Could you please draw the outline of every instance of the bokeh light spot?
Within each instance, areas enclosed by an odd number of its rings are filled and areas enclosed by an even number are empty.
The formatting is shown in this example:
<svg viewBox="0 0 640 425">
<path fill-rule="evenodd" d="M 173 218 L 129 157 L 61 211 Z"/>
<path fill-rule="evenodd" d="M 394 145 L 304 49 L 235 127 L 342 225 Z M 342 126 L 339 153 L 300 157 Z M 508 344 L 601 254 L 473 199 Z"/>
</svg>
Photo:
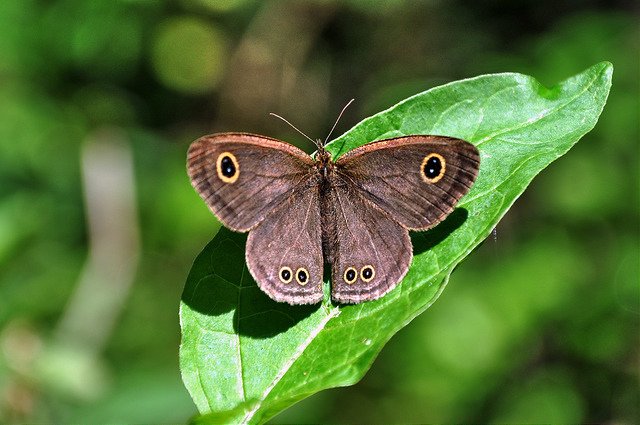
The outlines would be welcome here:
<svg viewBox="0 0 640 425">
<path fill-rule="evenodd" d="M 158 79 L 166 86 L 179 91 L 189 93 L 202 93 L 212 90 L 220 81 L 226 64 L 226 41 L 224 36 L 211 25 L 199 19 L 182 17 L 173 19 L 161 25 L 155 37 L 152 53 L 153 67 Z"/>
<path fill-rule="evenodd" d="M 249 2 L 246 0 L 183 0 L 183 2 L 187 7 L 192 5 L 202 7 L 214 12 L 225 12 L 233 10 L 238 8 L 244 5 Z"/>
</svg>

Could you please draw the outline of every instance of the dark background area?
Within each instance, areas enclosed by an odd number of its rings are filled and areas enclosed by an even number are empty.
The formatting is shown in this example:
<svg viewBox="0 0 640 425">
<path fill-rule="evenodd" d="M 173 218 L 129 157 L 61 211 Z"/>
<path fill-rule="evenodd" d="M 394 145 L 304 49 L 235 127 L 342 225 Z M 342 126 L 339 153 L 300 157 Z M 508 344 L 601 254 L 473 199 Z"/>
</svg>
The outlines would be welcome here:
<svg viewBox="0 0 640 425">
<path fill-rule="evenodd" d="M 411 95 L 450 81 L 492 72 L 521 72 L 550 86 L 604 59 L 614 64 L 613 88 L 598 125 L 563 158 L 542 173 L 507 215 L 490 238 L 458 268 L 440 299 L 389 342 L 365 378 L 355 386 L 318 393 L 275 418 L 276 422 L 383 423 L 468 422 L 637 423 L 640 419 L 639 367 L 640 303 L 639 278 L 639 14 L 634 2 L 562 0 L 528 1 L 326 1 L 186 0 L 180 1 L 2 0 L 0 10 L 0 423 L 183 423 L 197 412 L 180 379 L 178 364 L 180 294 L 192 260 L 220 226 L 188 182 L 185 167 L 187 145 L 201 135 L 219 131 L 248 131 L 284 139 L 310 152 L 314 147 L 268 112 L 279 113 L 314 138 L 324 138 L 342 106 L 351 98 L 357 99 L 338 125 L 337 133 Z"/>
</svg>

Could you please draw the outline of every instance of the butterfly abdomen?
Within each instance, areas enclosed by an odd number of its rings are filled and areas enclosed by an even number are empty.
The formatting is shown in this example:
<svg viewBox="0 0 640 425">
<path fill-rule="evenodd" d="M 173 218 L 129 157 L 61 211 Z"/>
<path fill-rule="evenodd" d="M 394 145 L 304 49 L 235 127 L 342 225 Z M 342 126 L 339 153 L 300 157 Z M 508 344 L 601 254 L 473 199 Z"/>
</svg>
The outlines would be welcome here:
<svg viewBox="0 0 640 425">
<path fill-rule="evenodd" d="M 320 193 L 320 198 L 322 237 L 322 247 L 324 262 L 329 264 L 333 262 L 334 255 L 334 251 L 337 247 L 336 214 L 336 210 L 330 201 L 331 185 L 328 170 L 324 169 L 326 176 L 322 178 L 322 181 L 319 187 Z"/>
</svg>

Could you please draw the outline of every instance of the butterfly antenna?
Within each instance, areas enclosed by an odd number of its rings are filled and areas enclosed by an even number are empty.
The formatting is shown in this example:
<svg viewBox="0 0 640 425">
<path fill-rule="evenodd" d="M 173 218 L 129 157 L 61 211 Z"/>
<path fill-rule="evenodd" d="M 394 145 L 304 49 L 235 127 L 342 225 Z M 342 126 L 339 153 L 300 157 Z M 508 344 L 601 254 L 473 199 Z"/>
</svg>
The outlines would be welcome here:
<svg viewBox="0 0 640 425">
<path fill-rule="evenodd" d="M 343 108 L 337 118 L 334 124 L 326 138 L 323 144 L 323 146 L 327 144 L 329 138 L 336 127 L 341 117 L 347 108 L 355 99 L 351 99 Z"/>
<path fill-rule="evenodd" d="M 274 113 L 270 113 L 270 115 L 271 115 L 278 118 L 282 120 L 306 138 L 311 141 L 314 145 L 318 146 L 318 142 L 312 139 L 291 123 L 280 115 Z"/>
</svg>

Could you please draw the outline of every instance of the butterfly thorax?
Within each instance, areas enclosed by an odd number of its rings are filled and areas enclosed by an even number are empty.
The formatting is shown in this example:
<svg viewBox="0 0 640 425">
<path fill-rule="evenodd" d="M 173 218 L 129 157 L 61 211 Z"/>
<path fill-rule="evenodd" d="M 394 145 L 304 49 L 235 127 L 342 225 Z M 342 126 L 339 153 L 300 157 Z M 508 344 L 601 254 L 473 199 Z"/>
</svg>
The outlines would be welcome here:
<svg viewBox="0 0 640 425">
<path fill-rule="evenodd" d="M 331 153 L 324 149 L 324 147 L 320 147 L 315 157 L 316 167 L 323 179 L 326 181 L 330 172 L 333 168 L 334 165 L 332 161 Z"/>
</svg>

